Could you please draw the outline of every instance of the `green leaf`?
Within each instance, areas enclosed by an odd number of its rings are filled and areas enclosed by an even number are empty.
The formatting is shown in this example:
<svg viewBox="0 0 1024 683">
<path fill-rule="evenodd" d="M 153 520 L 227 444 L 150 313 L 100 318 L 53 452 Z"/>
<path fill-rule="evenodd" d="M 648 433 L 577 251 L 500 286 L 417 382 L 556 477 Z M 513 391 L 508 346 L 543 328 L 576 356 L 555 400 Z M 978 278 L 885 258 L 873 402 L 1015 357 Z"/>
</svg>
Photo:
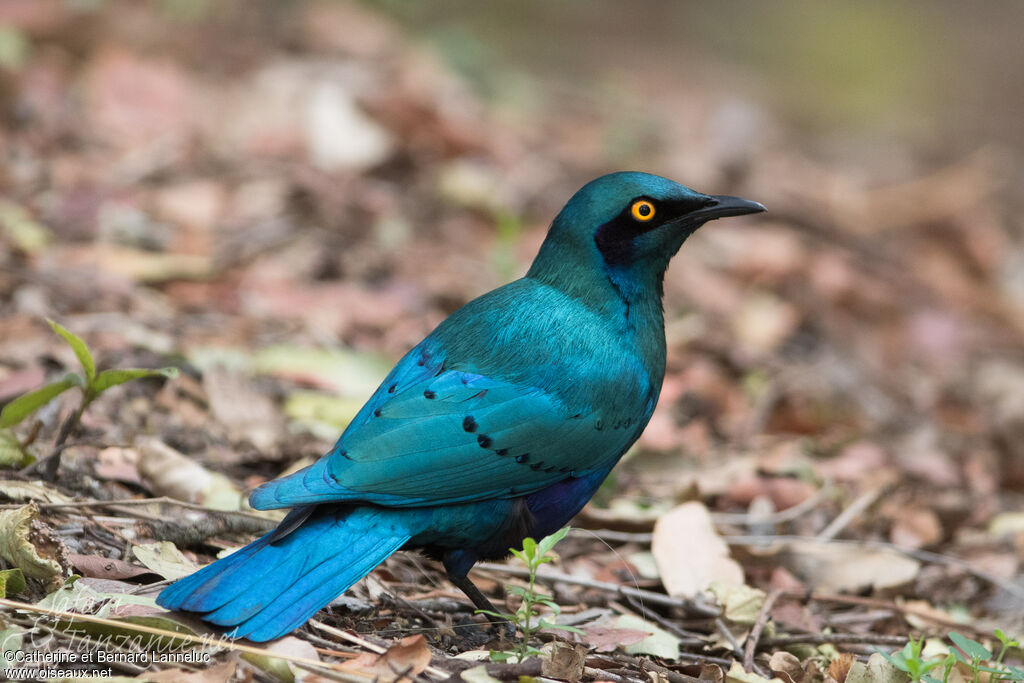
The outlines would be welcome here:
<svg viewBox="0 0 1024 683">
<path fill-rule="evenodd" d="M 16 594 L 25 590 L 26 586 L 26 582 L 22 570 L 18 568 L 14 568 L 0 571 L 0 598 L 6 598 L 8 594 Z"/>
<path fill-rule="evenodd" d="M 890 655 L 876 648 L 874 648 L 876 652 L 882 656 L 887 661 L 896 668 L 902 671 L 910 673 L 907 665 L 905 655 L 901 652 L 897 652 Z"/>
<path fill-rule="evenodd" d="M 10 427 L 16 425 L 57 396 L 76 384 L 74 380 L 69 377 L 18 397 L 8 403 L 0 413 L 0 427 Z"/>
<path fill-rule="evenodd" d="M 624 647 L 626 654 L 648 654 L 669 659 L 678 659 L 679 653 L 680 639 L 672 634 L 638 617 L 631 615 L 622 615 L 613 624 L 613 628 L 644 631 L 652 635 L 639 642 L 628 645 Z"/>
<path fill-rule="evenodd" d="M 505 662 L 512 658 L 516 656 L 516 654 L 512 652 L 499 651 L 495 651 L 491 650 L 490 653 L 490 657 L 492 661 L 499 662 Z"/>
<path fill-rule="evenodd" d="M 956 632 L 949 632 L 949 637 L 957 647 L 964 651 L 968 656 L 982 660 L 986 660 L 991 658 L 992 654 L 985 646 L 978 642 L 964 636 Z"/>
<path fill-rule="evenodd" d="M 107 389 L 136 379 L 152 377 L 176 378 L 178 374 L 178 369 L 174 367 L 165 367 L 157 369 L 111 369 L 100 372 L 92 386 L 92 390 L 97 395 Z"/>
<path fill-rule="evenodd" d="M 511 620 L 513 615 L 505 614 L 489 610 L 478 610 L 474 610 L 474 614 L 481 614 L 498 618 L 502 619 Z"/>
<path fill-rule="evenodd" d="M 583 630 L 573 626 L 554 623 L 548 621 L 543 618 L 539 620 L 538 625 L 543 629 L 547 630 L 549 629 L 582 634 L 586 632 Z"/>
<path fill-rule="evenodd" d="M 544 599 L 536 599 L 535 597 L 534 602 L 537 604 L 542 604 L 546 606 L 557 614 L 560 613 L 560 608 L 557 603 L 552 600 Z"/>
<path fill-rule="evenodd" d="M 523 553 L 531 560 L 537 556 L 537 545 L 533 538 L 528 537 L 523 540 Z"/>
<path fill-rule="evenodd" d="M 541 556 L 546 556 L 553 548 L 557 543 L 564 539 L 570 530 L 570 527 L 565 527 L 543 538 L 538 545 L 538 551 Z"/>
<path fill-rule="evenodd" d="M 92 355 L 84 341 L 61 325 L 53 320 L 47 319 L 48 323 L 55 332 L 63 338 L 72 348 L 84 370 L 87 381 L 87 385 L 92 385 L 96 375 L 96 368 Z"/>
<path fill-rule="evenodd" d="M 525 597 L 527 590 L 526 588 L 521 586 L 509 585 L 507 588 L 507 592 L 511 594 L 520 596 L 521 597 Z"/>
<path fill-rule="evenodd" d="M 35 460 L 33 456 L 25 451 L 22 447 L 18 439 L 12 430 L 8 428 L 0 428 L 0 468 L 21 468 L 29 464 Z"/>
</svg>

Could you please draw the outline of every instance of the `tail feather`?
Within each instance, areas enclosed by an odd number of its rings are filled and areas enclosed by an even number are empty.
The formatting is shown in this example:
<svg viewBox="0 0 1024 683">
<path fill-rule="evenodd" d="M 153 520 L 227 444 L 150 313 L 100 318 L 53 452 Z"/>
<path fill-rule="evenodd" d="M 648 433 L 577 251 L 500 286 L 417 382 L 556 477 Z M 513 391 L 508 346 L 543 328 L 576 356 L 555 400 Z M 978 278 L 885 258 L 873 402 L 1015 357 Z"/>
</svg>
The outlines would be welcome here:
<svg viewBox="0 0 1024 683">
<path fill-rule="evenodd" d="M 242 549 L 175 583 L 160 594 L 156 601 L 163 607 L 199 612 L 204 620 L 223 626 L 235 626 L 228 635 L 262 641 L 277 638 L 299 626 L 318 610 L 365 575 L 408 541 L 412 534 L 402 523 L 401 515 L 375 508 L 334 508 L 316 511 L 304 523 L 283 538 L 275 540 L 272 532 Z"/>
<path fill-rule="evenodd" d="M 329 562 L 324 563 L 278 597 L 269 605 L 232 632 L 233 637 L 246 637 L 258 641 L 275 638 L 300 626 L 321 608 L 349 587 L 354 582 L 348 577 L 356 573 L 360 578 L 366 575 L 382 560 L 397 550 L 404 542 L 393 538 L 379 541 L 363 555 L 361 562 L 348 568 L 348 576 L 335 575 L 336 567 Z"/>
</svg>

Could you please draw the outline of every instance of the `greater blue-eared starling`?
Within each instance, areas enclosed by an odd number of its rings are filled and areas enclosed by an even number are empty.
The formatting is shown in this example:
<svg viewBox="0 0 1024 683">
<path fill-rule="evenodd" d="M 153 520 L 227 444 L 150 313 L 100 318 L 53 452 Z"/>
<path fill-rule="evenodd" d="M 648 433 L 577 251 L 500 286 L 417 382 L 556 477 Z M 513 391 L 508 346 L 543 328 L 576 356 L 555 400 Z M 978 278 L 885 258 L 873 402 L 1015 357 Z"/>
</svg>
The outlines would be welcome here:
<svg viewBox="0 0 1024 683">
<path fill-rule="evenodd" d="M 655 409 L 665 373 L 666 353 L 662 299 L 665 268 L 687 238 L 708 220 L 765 211 L 760 203 L 729 196 L 704 195 L 660 176 L 625 171 L 600 177 L 581 188 L 555 218 L 527 275 L 471 301 L 453 313 L 400 360 L 329 451 L 312 466 L 258 487 L 249 498 L 254 509 L 292 508 L 278 528 L 245 547 L 164 589 L 157 601 L 166 608 L 196 612 L 208 622 L 230 628 L 229 635 L 264 642 L 294 630 L 398 549 L 418 549 L 442 562 L 448 576 L 480 609 L 496 611 L 466 575 L 477 560 L 503 558 L 526 537 L 540 538 L 561 528 L 584 506 L 619 459 L 640 436 Z"/>
</svg>

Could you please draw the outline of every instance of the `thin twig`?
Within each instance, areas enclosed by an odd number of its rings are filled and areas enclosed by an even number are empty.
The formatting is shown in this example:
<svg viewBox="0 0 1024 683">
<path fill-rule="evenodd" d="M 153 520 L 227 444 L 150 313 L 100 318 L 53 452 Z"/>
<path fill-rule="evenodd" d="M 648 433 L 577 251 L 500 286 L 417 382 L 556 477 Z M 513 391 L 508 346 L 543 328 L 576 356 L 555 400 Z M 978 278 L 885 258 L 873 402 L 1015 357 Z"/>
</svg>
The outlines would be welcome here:
<svg viewBox="0 0 1024 683">
<path fill-rule="evenodd" d="M 778 536 L 737 536 L 723 537 L 727 544 L 743 546 L 764 546 L 786 544 L 811 543 L 844 545 L 861 548 L 869 548 L 886 550 L 928 563 L 955 567 L 986 581 L 1019 599 L 1024 599 L 1024 587 L 978 568 L 963 560 L 927 551 L 903 548 L 888 542 L 869 540 L 852 540 L 826 539 L 818 537 L 783 535 Z"/>
<path fill-rule="evenodd" d="M 891 610 L 903 616 L 910 615 L 948 627 L 952 627 L 971 631 L 975 636 L 986 637 L 992 635 L 970 625 L 958 621 L 950 616 L 936 614 L 932 611 L 881 599 L 864 597 L 833 594 L 799 592 L 795 591 L 787 591 L 784 595 L 806 601 L 830 602 Z"/>
<path fill-rule="evenodd" d="M 907 636 L 898 636 L 867 633 L 863 634 L 816 634 L 780 636 L 761 640 L 755 649 L 762 650 L 800 644 L 818 645 L 827 644 L 837 644 L 849 645 L 854 644 L 903 646 L 907 641 Z"/>
<path fill-rule="evenodd" d="M 860 496 L 821 531 L 815 536 L 819 539 L 824 540 L 833 539 L 855 519 L 870 507 L 877 500 L 880 495 L 891 486 L 883 485 L 870 490 Z"/>
<path fill-rule="evenodd" d="M 590 588 L 624 596 L 633 596 L 646 602 L 671 607 L 676 607 L 701 616 L 712 617 L 717 616 L 720 612 L 716 609 L 709 606 L 655 592 L 617 584 L 575 577 L 560 573 L 544 571 L 537 574 L 537 579 L 549 584 L 562 583 Z M 501 564 L 491 563 L 479 563 L 473 568 L 484 571 L 488 571 L 520 577 L 528 577 L 528 570 Z"/>
<path fill-rule="evenodd" d="M 672 621 L 663 617 L 656 612 L 648 608 L 638 599 L 632 596 L 624 596 L 627 603 L 633 608 L 638 610 L 642 618 L 653 621 L 680 640 L 680 644 L 688 646 L 701 646 L 707 643 L 707 639 L 696 635 L 681 628 Z"/>
<path fill-rule="evenodd" d="M 660 674 L 666 678 L 672 683 L 692 683 L 698 679 L 679 673 L 645 658 L 638 658 L 616 652 L 613 656 L 613 660 L 618 662 L 627 663 L 645 673 L 650 671 Z"/>
<path fill-rule="evenodd" d="M 729 644 L 732 648 L 737 660 L 744 661 L 744 653 L 743 649 L 721 617 L 717 617 L 715 621 L 716 630 Z M 752 663 L 752 671 L 759 676 L 766 679 L 768 678 L 767 672 L 765 672 Z"/>
<path fill-rule="evenodd" d="M 605 670 L 592 667 L 584 667 L 584 675 L 595 680 L 608 681 L 611 683 L 641 683 L 641 679 L 630 678 L 613 673 Z"/>
<path fill-rule="evenodd" d="M 257 647 L 244 645 L 223 637 L 193 635 L 192 633 L 174 631 L 84 614 L 47 608 L 36 605 L 0 598 L 0 607 L 57 617 L 73 622 L 77 620 L 141 633 L 190 642 L 207 647 L 220 648 L 286 660 L 300 666 L 314 671 L 329 670 L 353 676 L 353 680 L 366 680 L 370 677 L 357 672 L 342 670 L 332 663 L 314 660 L 278 652 L 271 652 Z"/>
<path fill-rule="evenodd" d="M 831 494 L 833 488 L 829 485 L 824 485 L 808 498 L 793 506 L 767 515 L 752 515 L 748 513 L 710 513 L 714 524 L 751 526 L 761 524 L 780 524 L 792 521 L 809 512 L 819 505 L 824 498 Z M 580 529 L 572 529 L 571 534 L 593 536 L 605 541 L 623 543 L 636 543 L 642 545 L 650 545 L 653 534 L 644 532 L 626 532 L 603 529 L 598 530 Z"/>
<path fill-rule="evenodd" d="M 102 501 L 96 500 L 63 502 L 59 503 L 38 503 L 39 509 L 55 509 L 123 506 L 127 507 L 164 504 L 210 514 L 246 517 L 255 520 L 264 522 L 269 525 L 274 526 L 279 522 L 265 516 L 255 513 L 242 510 L 225 510 L 212 508 L 198 504 L 175 499 L 165 496 L 159 497 Z M 15 509 L 22 506 L 15 504 L 0 505 L 0 509 Z"/>
<path fill-rule="evenodd" d="M 746 639 L 745 644 L 743 662 L 744 668 L 748 673 L 753 670 L 754 662 L 754 657 L 759 639 L 763 630 L 769 619 L 771 610 L 777 599 L 782 595 L 782 591 L 775 589 L 768 594 L 760 610 L 752 628 Z"/>
<path fill-rule="evenodd" d="M 346 631 L 328 625 L 312 618 L 308 623 L 321 631 L 355 644 L 376 654 L 384 654 L 387 649 Z M 449 678 L 450 674 L 436 667 L 428 666 L 423 671 L 436 678 L 445 679 Z"/>
</svg>

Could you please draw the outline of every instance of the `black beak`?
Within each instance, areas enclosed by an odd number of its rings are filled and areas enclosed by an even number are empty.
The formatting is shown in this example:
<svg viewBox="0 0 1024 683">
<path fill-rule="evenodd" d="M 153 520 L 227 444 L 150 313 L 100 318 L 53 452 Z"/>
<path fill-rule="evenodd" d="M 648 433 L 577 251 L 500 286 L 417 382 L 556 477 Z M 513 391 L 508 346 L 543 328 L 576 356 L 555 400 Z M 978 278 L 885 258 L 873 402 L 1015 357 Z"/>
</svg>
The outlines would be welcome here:
<svg viewBox="0 0 1024 683">
<path fill-rule="evenodd" d="M 704 222 L 719 218 L 752 214 L 766 211 L 765 207 L 757 202 L 732 196 L 718 195 L 709 197 L 709 202 L 702 207 L 686 214 L 685 218 L 686 222 Z"/>
</svg>

